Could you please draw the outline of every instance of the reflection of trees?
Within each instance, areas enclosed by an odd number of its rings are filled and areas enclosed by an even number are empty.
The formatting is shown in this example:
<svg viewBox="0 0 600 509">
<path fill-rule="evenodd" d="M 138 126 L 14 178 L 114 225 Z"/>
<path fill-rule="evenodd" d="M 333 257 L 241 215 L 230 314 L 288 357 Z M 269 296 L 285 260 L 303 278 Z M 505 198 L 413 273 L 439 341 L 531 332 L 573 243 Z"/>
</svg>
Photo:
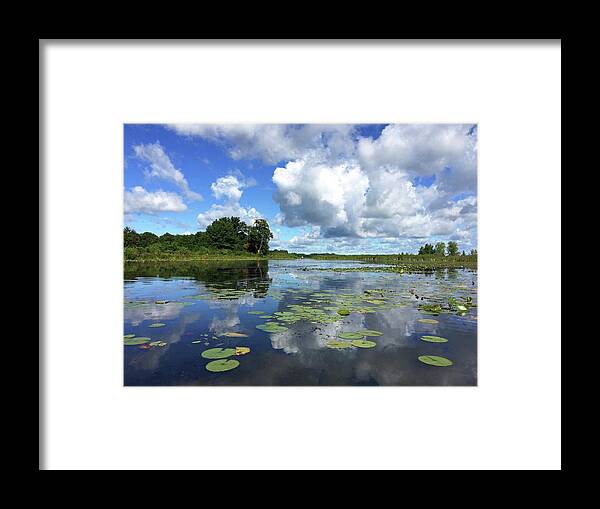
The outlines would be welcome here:
<svg viewBox="0 0 600 509">
<path fill-rule="evenodd" d="M 202 282 L 209 286 L 252 291 L 255 297 L 265 297 L 271 282 L 269 271 L 268 260 L 247 260 L 229 261 L 187 262 L 126 262 L 124 272 L 125 279 L 131 279 L 137 277 L 159 277 L 163 278 L 180 277 L 188 277 Z"/>
</svg>

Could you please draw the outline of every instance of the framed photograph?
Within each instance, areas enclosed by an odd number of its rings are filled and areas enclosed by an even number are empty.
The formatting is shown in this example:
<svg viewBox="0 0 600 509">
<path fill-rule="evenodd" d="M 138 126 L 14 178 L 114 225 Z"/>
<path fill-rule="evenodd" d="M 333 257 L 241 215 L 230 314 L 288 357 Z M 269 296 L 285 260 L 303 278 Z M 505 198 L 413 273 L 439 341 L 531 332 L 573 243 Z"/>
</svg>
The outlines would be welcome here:
<svg viewBox="0 0 600 509">
<path fill-rule="evenodd" d="M 125 124 L 124 129 L 125 186 L 124 205 L 124 329 L 125 385 L 301 385 L 305 386 L 418 385 L 477 385 L 477 124 L 379 124 Z"/>
<path fill-rule="evenodd" d="M 514 41 L 416 40 L 359 41 L 40 40 L 41 281 L 40 394 L 40 469 L 326 470 L 405 469 L 561 469 L 560 245 L 540 256 L 537 247 L 561 238 L 561 43 L 559 39 Z"/>
</svg>

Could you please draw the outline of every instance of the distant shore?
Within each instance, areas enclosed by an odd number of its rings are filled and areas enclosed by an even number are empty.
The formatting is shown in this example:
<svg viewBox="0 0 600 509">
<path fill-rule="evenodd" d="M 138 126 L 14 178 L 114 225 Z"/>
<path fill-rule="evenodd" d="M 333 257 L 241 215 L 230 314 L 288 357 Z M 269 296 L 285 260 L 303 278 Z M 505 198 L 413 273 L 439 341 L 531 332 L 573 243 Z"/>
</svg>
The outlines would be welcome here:
<svg viewBox="0 0 600 509">
<path fill-rule="evenodd" d="M 411 255 L 388 255 L 364 254 L 356 255 L 324 254 L 298 255 L 289 253 L 289 256 L 282 255 L 272 256 L 220 255 L 209 255 L 190 257 L 176 257 L 178 256 L 140 259 L 124 259 L 125 263 L 161 263 L 168 262 L 173 263 L 235 261 L 299 260 L 344 261 L 354 261 L 366 263 L 391 265 L 388 271 L 399 271 L 403 269 L 414 270 L 428 270 L 452 268 L 460 268 L 477 269 L 477 255 L 455 256 Z M 362 270 L 358 266 L 356 270 Z"/>
</svg>

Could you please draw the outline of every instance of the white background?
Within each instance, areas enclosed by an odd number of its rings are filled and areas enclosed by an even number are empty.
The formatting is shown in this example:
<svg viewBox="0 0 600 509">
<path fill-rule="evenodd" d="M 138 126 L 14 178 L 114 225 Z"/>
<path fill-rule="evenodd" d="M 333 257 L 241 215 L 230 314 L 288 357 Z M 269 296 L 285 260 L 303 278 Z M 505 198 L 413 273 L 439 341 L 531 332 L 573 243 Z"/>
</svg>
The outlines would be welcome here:
<svg viewBox="0 0 600 509">
<path fill-rule="evenodd" d="M 43 224 L 45 231 L 44 287 L 45 317 L 43 387 L 45 410 L 43 469 L 560 469 L 560 263 L 561 57 L 559 44 L 471 44 L 425 43 L 365 44 L 128 44 L 44 42 L 42 46 L 44 81 L 42 124 L 45 139 Z M 479 386 L 475 388 L 305 388 L 123 387 L 122 328 L 123 122 L 479 122 Z"/>
</svg>

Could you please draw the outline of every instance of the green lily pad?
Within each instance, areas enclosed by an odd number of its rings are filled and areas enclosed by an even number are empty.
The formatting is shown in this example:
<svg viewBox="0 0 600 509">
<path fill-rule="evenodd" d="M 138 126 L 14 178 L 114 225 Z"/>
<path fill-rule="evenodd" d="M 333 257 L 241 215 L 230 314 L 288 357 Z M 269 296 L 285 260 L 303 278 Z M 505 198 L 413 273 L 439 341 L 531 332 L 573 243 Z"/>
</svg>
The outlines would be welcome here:
<svg viewBox="0 0 600 509">
<path fill-rule="evenodd" d="M 124 345 L 130 346 L 135 345 L 139 345 L 147 343 L 151 341 L 151 338 L 145 337 L 135 337 L 133 338 L 125 338 L 124 341 Z"/>
<path fill-rule="evenodd" d="M 338 334 L 338 337 L 342 339 L 351 340 L 355 340 L 362 339 L 365 335 L 360 332 L 343 332 Z"/>
<path fill-rule="evenodd" d="M 339 309 L 338 308 L 337 313 L 342 316 L 346 316 L 350 314 L 350 311 L 347 309 Z"/>
<path fill-rule="evenodd" d="M 135 334 L 126 334 L 125 336 L 124 334 L 124 339 L 129 339 L 135 337 Z"/>
<path fill-rule="evenodd" d="M 235 355 L 236 352 L 234 348 L 212 348 L 206 350 L 202 352 L 201 357 L 208 359 L 223 359 Z"/>
<path fill-rule="evenodd" d="M 448 339 L 442 337 L 436 336 L 426 335 L 419 338 L 422 340 L 427 342 L 438 343 L 443 343 L 448 342 Z"/>
<path fill-rule="evenodd" d="M 240 365 L 239 361 L 232 359 L 221 359 L 215 360 L 210 362 L 205 366 L 208 371 L 215 372 L 223 372 L 231 370 L 236 368 Z"/>
<path fill-rule="evenodd" d="M 438 320 L 430 319 L 418 319 L 417 321 L 421 322 L 422 323 L 432 324 L 436 324 L 440 322 Z"/>
<path fill-rule="evenodd" d="M 165 323 L 153 323 L 148 326 L 151 328 L 157 328 L 162 327 L 166 325 Z"/>
<path fill-rule="evenodd" d="M 252 314 L 261 315 L 264 313 L 261 311 L 248 311 L 248 314 Z"/>
<path fill-rule="evenodd" d="M 256 328 L 267 332 L 277 333 L 278 332 L 283 332 L 289 329 L 286 327 L 273 322 L 266 322 L 268 323 L 256 325 Z"/>
<path fill-rule="evenodd" d="M 326 342 L 326 346 L 329 348 L 336 349 L 340 349 L 347 348 L 352 346 L 350 342 L 331 340 Z"/>
<path fill-rule="evenodd" d="M 154 341 L 147 344 L 150 346 L 155 346 L 162 347 L 167 346 L 168 343 L 163 341 L 159 341 Z"/>
<path fill-rule="evenodd" d="M 357 340 L 352 340 L 351 344 L 356 347 L 361 348 L 372 348 L 376 346 L 376 343 L 372 341 L 366 340 Z"/>
<path fill-rule="evenodd" d="M 238 338 L 243 337 L 248 337 L 248 334 L 241 333 L 235 332 L 227 332 L 222 334 L 221 335 L 221 336 Z"/>
<path fill-rule="evenodd" d="M 357 332 L 361 333 L 364 336 L 371 336 L 369 337 L 381 336 L 384 334 L 383 333 L 379 331 L 368 329 L 359 329 Z"/>
<path fill-rule="evenodd" d="M 426 364 L 434 366 L 444 367 L 453 365 L 452 361 L 444 357 L 428 355 L 418 356 L 418 360 Z"/>
</svg>

